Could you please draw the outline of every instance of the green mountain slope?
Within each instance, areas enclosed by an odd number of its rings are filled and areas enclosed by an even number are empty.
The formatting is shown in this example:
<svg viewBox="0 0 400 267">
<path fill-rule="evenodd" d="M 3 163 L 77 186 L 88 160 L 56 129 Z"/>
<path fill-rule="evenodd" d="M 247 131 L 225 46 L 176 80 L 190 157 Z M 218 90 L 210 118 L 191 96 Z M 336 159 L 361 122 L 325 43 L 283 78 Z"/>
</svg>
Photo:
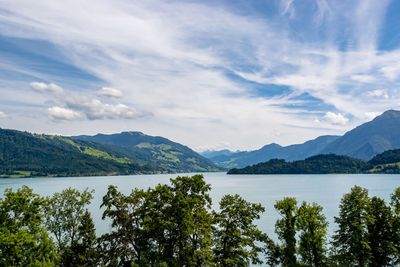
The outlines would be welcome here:
<svg viewBox="0 0 400 267">
<path fill-rule="evenodd" d="M 210 171 L 217 171 L 221 169 L 217 167 L 212 162 L 192 150 L 188 147 L 159 136 L 152 136 L 146 135 L 140 132 L 121 132 L 123 133 L 106 135 L 107 134 L 99 134 L 92 136 L 79 136 L 71 137 L 75 140 L 94 142 L 95 143 L 105 145 L 111 145 L 123 149 L 124 153 L 120 155 L 135 160 L 135 162 L 144 163 L 151 165 L 158 166 L 163 169 L 170 172 L 187 172 Z"/>
<path fill-rule="evenodd" d="M 236 168 L 229 170 L 228 174 L 317 174 L 340 173 L 385 173 L 400 174 L 400 149 L 396 150 L 390 150 L 377 155 L 369 161 L 352 158 L 348 156 L 329 154 L 313 156 L 303 160 L 288 162 L 282 159 L 272 159 L 266 162 L 257 164 L 239 169 Z"/>
<path fill-rule="evenodd" d="M 0 129 L 0 176 L 11 176 L 15 175 L 26 176 L 73 176 L 96 175 L 124 174 L 139 173 L 147 173 L 156 171 L 156 169 L 143 165 L 138 164 L 127 158 L 118 156 L 104 150 L 100 150 L 88 143 L 73 140 L 69 138 L 60 136 L 40 135 L 11 130 Z"/>
<path fill-rule="evenodd" d="M 272 159 L 266 162 L 250 166 L 240 169 L 233 169 L 229 170 L 228 174 L 317 174 L 340 173 L 358 173 L 367 168 L 367 162 L 360 160 L 351 158 L 347 156 L 341 156 L 330 154 L 328 155 L 319 155 L 307 158 L 307 159 L 298 161 L 288 162 L 282 159 Z"/>
<path fill-rule="evenodd" d="M 149 173 L 166 173 L 212 171 L 220 170 L 212 163 L 186 147 L 168 140 L 170 142 L 140 142 L 133 147 L 124 146 L 81 140 L 74 138 L 58 136 L 34 134 L 13 130 L 0 129 L 0 177 L 25 176 L 82 176 L 105 175 L 115 175 Z M 163 140 L 163 138 L 156 138 L 156 140 Z"/>
</svg>

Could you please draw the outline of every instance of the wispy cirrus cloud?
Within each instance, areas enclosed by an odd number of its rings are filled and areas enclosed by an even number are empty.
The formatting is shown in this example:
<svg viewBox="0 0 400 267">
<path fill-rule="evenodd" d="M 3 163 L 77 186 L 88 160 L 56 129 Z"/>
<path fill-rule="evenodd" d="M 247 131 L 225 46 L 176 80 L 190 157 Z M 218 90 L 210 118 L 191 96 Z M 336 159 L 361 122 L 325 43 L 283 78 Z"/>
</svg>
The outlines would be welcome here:
<svg viewBox="0 0 400 267">
<path fill-rule="evenodd" d="M 126 130 L 125 119 L 136 119 L 139 130 L 164 135 L 196 147 L 206 147 L 210 144 L 229 143 L 231 148 L 245 149 L 254 148 L 268 142 L 294 143 L 320 134 L 339 133 L 367 119 L 365 115 L 398 106 L 398 96 L 400 49 L 384 50 L 379 49 L 379 37 L 390 1 L 352 1 L 347 3 L 319 0 L 313 1 L 306 7 L 299 1 L 286 0 L 265 2 L 265 10 L 274 10 L 274 15 L 248 7 L 252 12 L 243 12 L 232 4 L 212 5 L 206 2 L 156 1 L 135 2 L 129 1 L 88 1 L 83 4 L 79 1 L 56 2 L 48 0 L 33 3 L 21 0 L 1 0 L 0 34 L 30 40 L 42 40 L 57 47 L 63 60 L 83 70 L 111 87 L 102 88 L 81 86 L 85 89 L 64 90 L 67 96 L 63 99 L 53 99 L 47 104 L 82 114 L 81 128 L 90 127 L 87 121 L 96 121 L 98 129 Z M 372 97 L 367 93 L 385 87 L 387 97 Z M 29 73 L 25 66 L 13 66 L 22 73 Z M 293 134 L 290 127 L 297 127 L 301 133 Z M 152 114 L 151 118 L 142 121 L 143 114 Z M 204 138 L 193 136 L 193 131 Z M 261 126 L 253 130 L 255 124 Z M 39 75 L 36 69 L 32 74 Z"/>
</svg>

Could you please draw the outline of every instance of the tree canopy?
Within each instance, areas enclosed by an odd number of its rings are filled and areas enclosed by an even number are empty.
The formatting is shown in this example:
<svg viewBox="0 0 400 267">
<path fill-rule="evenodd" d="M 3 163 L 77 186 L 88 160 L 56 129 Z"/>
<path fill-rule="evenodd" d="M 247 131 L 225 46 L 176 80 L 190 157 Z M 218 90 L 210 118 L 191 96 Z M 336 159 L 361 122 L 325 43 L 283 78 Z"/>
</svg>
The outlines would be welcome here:
<svg viewBox="0 0 400 267">
<path fill-rule="evenodd" d="M 239 195 L 226 195 L 221 198 L 218 209 L 212 210 L 211 188 L 201 175 L 172 178 L 169 184 L 160 184 L 146 190 L 136 188 L 126 195 L 120 192 L 117 187 L 110 185 L 102 200 L 103 219 L 110 221 L 111 231 L 96 237 L 95 226 L 88 207 L 93 197 L 93 191 L 68 188 L 47 198 L 37 195 L 29 188 L 24 186 L 17 190 L 6 189 L 0 201 L 0 266 L 131 266 L 247 266 L 264 263 L 273 266 L 301 267 L 332 266 L 398 266 L 400 262 L 400 187 L 395 190 L 387 204 L 381 197 L 369 196 L 366 189 L 356 186 L 340 200 L 339 213 L 335 218 L 336 232 L 330 239 L 327 235 L 327 221 L 323 213 L 323 208 L 316 203 L 299 202 L 294 197 L 287 197 L 276 201 L 274 207 L 279 215 L 275 225 L 275 233 L 264 233 L 257 224 L 265 209 L 261 204 L 248 202 Z"/>
</svg>

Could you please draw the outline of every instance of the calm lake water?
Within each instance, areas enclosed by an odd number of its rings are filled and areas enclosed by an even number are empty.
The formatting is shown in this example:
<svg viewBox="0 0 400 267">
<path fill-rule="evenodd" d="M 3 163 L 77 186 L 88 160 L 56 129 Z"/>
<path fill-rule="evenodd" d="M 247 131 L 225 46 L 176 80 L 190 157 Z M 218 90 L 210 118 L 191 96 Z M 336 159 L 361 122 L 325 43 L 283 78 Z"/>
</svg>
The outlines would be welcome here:
<svg viewBox="0 0 400 267">
<path fill-rule="evenodd" d="M 296 197 L 300 201 L 316 202 L 323 206 L 325 214 L 330 224 L 330 232 L 332 233 L 334 229 L 333 217 L 338 214 L 338 205 L 343 194 L 349 191 L 352 186 L 357 185 L 367 188 L 370 194 L 382 197 L 387 200 L 394 189 L 400 186 L 400 175 L 291 175 L 227 175 L 223 173 L 204 173 L 205 179 L 212 187 L 211 195 L 214 201 L 213 206 L 217 207 L 222 196 L 226 194 L 239 194 L 249 201 L 261 203 L 267 210 L 258 222 L 263 231 L 274 237 L 274 224 L 278 217 L 273 207 L 275 201 L 287 196 Z M 90 207 L 99 234 L 110 230 L 109 221 L 102 221 L 100 206 L 102 198 L 110 184 L 116 185 L 121 191 L 127 194 L 134 188 L 146 188 L 154 186 L 159 183 L 168 183 L 170 178 L 177 177 L 169 173 L 168 175 L 141 175 L 123 176 L 89 177 L 45 178 L 0 179 L 0 197 L 5 189 L 10 187 L 16 189 L 24 185 L 31 187 L 38 194 L 47 196 L 60 191 L 68 187 L 73 187 L 79 189 L 89 188 L 95 190 L 94 198 Z"/>
</svg>

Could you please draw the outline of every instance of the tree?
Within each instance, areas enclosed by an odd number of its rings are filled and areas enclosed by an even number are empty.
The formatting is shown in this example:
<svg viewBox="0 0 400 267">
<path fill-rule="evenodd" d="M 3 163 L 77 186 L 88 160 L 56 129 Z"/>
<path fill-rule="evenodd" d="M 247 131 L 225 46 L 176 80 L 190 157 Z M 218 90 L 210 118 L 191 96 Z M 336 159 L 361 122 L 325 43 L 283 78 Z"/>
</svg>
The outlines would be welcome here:
<svg viewBox="0 0 400 267">
<path fill-rule="evenodd" d="M 367 208 L 369 203 L 368 191 L 358 186 L 354 186 L 349 193 L 345 194 L 341 200 L 339 208 L 340 208 L 339 216 L 335 217 L 335 221 L 338 226 L 338 228 L 335 233 L 332 244 L 336 251 L 335 260 L 342 266 L 358 266 L 360 267 L 367 266 L 371 253 L 371 248 L 368 239 L 368 230 L 367 226 L 368 220 Z"/>
<path fill-rule="evenodd" d="M 299 236 L 299 253 L 302 259 L 302 263 L 306 266 L 315 267 L 326 266 L 326 242 L 327 228 L 328 224 L 325 217 L 322 213 L 323 208 L 315 203 L 311 204 L 311 205 L 305 202 L 303 202 L 298 211 L 297 228 L 300 231 Z"/>
<path fill-rule="evenodd" d="M 400 187 L 398 187 L 391 196 L 390 206 L 391 206 L 394 218 L 393 226 L 394 238 L 395 253 L 394 258 L 394 265 L 400 265 Z"/>
<path fill-rule="evenodd" d="M 275 231 L 278 236 L 278 238 L 281 242 L 281 244 L 275 244 L 271 239 L 267 243 L 267 258 L 268 262 L 272 265 L 282 264 L 282 266 L 297 266 L 296 251 L 296 225 L 298 214 L 297 202 L 295 198 L 291 198 L 285 197 L 283 200 L 277 201 L 274 207 L 280 214 L 282 218 L 277 221 L 275 227 Z"/>
<path fill-rule="evenodd" d="M 376 197 L 372 197 L 369 204 L 367 209 L 368 215 L 367 227 L 368 231 L 368 243 L 370 248 L 371 254 L 369 262 L 369 267 L 390 266 L 392 259 L 396 252 L 395 244 L 394 220 L 391 208 L 387 205 L 383 199 Z"/>
<path fill-rule="evenodd" d="M 101 237 L 101 244 L 100 249 L 105 252 L 103 262 L 121 266 L 127 265 L 154 266 L 205 266 L 210 265 L 212 260 L 211 239 L 212 230 L 211 225 L 212 218 L 211 211 L 211 199 L 208 194 L 210 187 L 201 175 L 195 175 L 191 177 L 178 177 L 171 180 L 171 185 L 158 185 L 145 191 L 136 189 L 128 196 L 121 194 L 116 187 L 110 186 L 106 195 L 103 199 L 102 207 L 106 207 L 102 218 L 111 218 L 113 231 Z"/>
<path fill-rule="evenodd" d="M 29 188 L 24 186 L 15 192 L 10 189 L 5 189 L 4 198 L 0 199 L 0 266 L 54 266 L 57 259 L 57 253 L 54 244 L 48 235 L 43 225 L 43 207 L 45 204 L 45 200 L 37 195 Z"/>
<path fill-rule="evenodd" d="M 172 240 L 176 240 L 176 259 L 180 266 L 200 266 L 207 265 L 211 262 L 212 258 L 211 241 L 212 243 L 212 220 L 211 207 L 212 201 L 209 192 L 211 189 L 210 185 L 206 183 L 202 175 L 195 175 L 191 177 L 184 176 L 171 179 L 172 204 L 166 208 L 164 215 L 169 214 L 168 217 L 163 218 L 173 226 L 171 234 Z"/>
<path fill-rule="evenodd" d="M 87 210 L 82 216 L 80 224 L 78 228 L 78 234 L 80 238 L 73 242 L 69 250 L 71 254 L 64 258 L 69 261 L 69 266 L 91 267 L 98 266 L 98 255 L 96 247 L 97 240 L 95 232 L 95 227 L 92 219 L 90 214 Z"/>
<path fill-rule="evenodd" d="M 79 251 L 73 251 L 73 247 L 83 243 L 84 240 L 91 239 L 94 232 L 94 224 L 89 222 L 91 219 L 87 207 L 93 197 L 91 192 L 87 189 L 81 192 L 72 188 L 67 188 L 60 193 L 56 193 L 51 197 L 47 197 L 46 214 L 46 226 L 55 239 L 61 258 L 61 266 L 77 266 L 77 263 L 73 260 L 82 257 L 94 249 L 94 242 L 90 242 L 91 247 L 86 247 Z M 94 260 L 91 265 L 96 265 L 96 261 Z M 91 226 L 91 229 L 86 228 Z"/>
<path fill-rule="evenodd" d="M 254 223 L 254 220 L 259 219 L 261 213 L 266 210 L 260 204 L 250 203 L 246 201 L 238 195 L 225 195 L 220 202 L 220 211 L 214 214 L 214 222 L 215 226 L 214 233 L 214 250 L 216 261 L 219 266 L 248 266 L 250 263 L 257 264 L 263 263 L 258 255 L 264 250 L 259 242 L 266 242 L 266 237 Z"/>
<path fill-rule="evenodd" d="M 102 218 L 108 218 L 112 220 L 112 231 L 100 237 L 99 242 L 99 251 L 101 258 L 103 264 L 113 266 L 129 266 L 136 264 L 144 266 L 148 263 L 146 259 L 146 255 L 150 249 L 150 242 L 146 235 L 144 228 L 144 221 L 152 219 L 146 216 L 146 204 L 148 195 L 145 191 L 137 189 L 133 190 L 130 195 L 126 196 L 119 192 L 116 186 L 109 186 L 107 193 L 103 198 L 103 202 L 101 207 L 105 208 Z"/>
</svg>

